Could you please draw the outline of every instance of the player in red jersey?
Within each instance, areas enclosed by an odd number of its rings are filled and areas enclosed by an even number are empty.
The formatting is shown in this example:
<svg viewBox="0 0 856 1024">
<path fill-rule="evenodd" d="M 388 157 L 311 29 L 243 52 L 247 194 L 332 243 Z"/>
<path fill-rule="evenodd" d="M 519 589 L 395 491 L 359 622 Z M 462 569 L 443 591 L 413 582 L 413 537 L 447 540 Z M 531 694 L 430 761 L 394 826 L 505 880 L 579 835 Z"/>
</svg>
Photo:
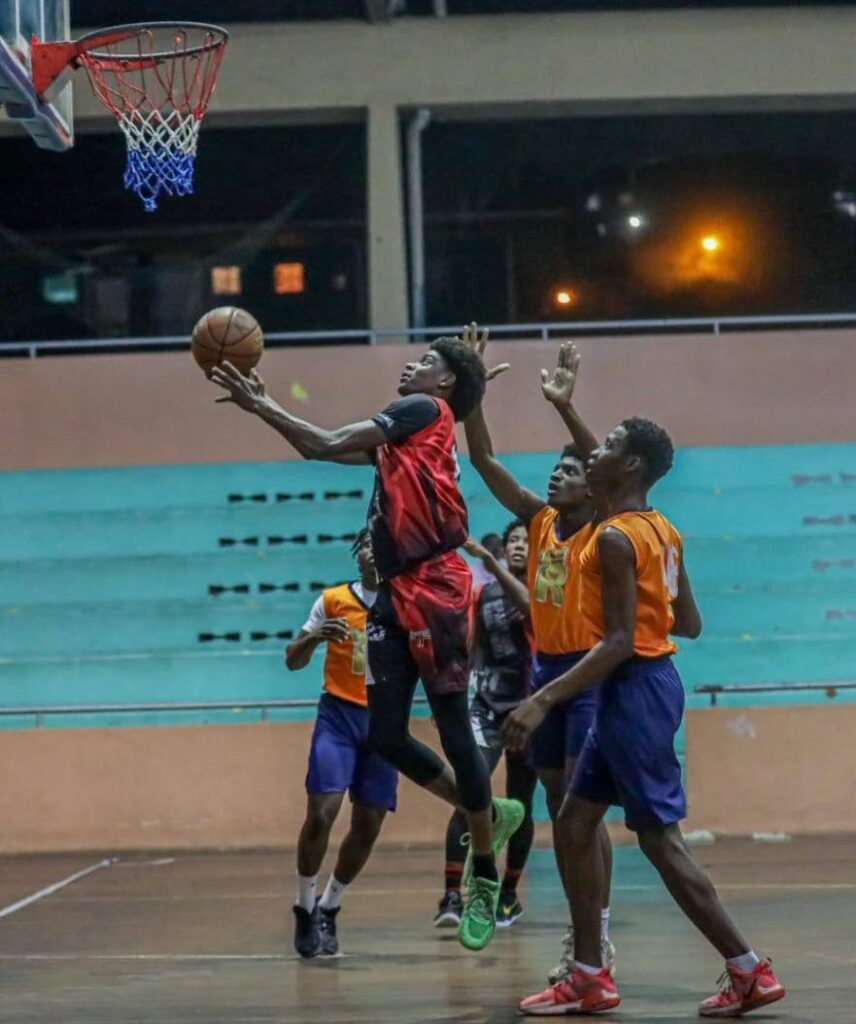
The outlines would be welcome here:
<svg viewBox="0 0 856 1024">
<path fill-rule="evenodd" d="M 522 823 L 524 812 L 519 801 L 491 799 L 490 778 L 469 721 L 468 684 L 472 624 L 471 573 L 457 550 L 468 537 L 467 511 L 459 487 L 454 422 L 466 417 L 485 392 L 485 371 L 479 357 L 459 339 L 440 338 L 418 359 L 407 363 L 397 385 L 400 397 L 373 418 L 328 431 L 291 415 L 266 394 L 263 382 L 254 370 L 248 379 L 227 363 L 210 371 L 211 381 L 228 392 L 226 399 L 270 424 L 306 459 L 376 465 L 376 482 L 368 519 L 380 587 L 367 622 L 368 658 L 369 743 L 403 774 L 468 815 L 473 869 L 459 932 L 460 943 L 471 949 L 484 949 L 494 934 L 500 888 L 494 855 Z M 416 685 L 421 677 L 448 764 L 410 735 L 409 716 Z"/>
</svg>

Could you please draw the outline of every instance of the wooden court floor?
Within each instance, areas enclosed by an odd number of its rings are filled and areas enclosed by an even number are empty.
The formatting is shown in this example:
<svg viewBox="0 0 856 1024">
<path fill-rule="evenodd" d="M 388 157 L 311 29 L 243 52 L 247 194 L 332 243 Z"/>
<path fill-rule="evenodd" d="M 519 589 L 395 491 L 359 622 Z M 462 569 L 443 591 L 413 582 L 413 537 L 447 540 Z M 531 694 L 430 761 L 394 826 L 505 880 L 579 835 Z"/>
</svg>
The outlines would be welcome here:
<svg viewBox="0 0 856 1024">
<path fill-rule="evenodd" d="M 438 896 L 442 853 L 436 851 L 381 851 L 347 897 L 339 918 L 343 955 L 331 960 L 299 961 L 291 951 L 291 853 L 263 853 L 124 857 L 14 910 L 15 905 L 99 861 L 92 856 L 13 858 L 0 861 L 0 1021 L 12 1024 L 280 1024 L 406 1024 L 410 1022 L 472 1024 L 515 1021 L 515 999 L 538 988 L 557 955 L 566 917 L 549 849 L 534 851 L 525 896 L 526 916 L 479 955 L 462 950 L 451 933 L 432 930 L 431 919 Z M 790 998 L 753 1019 L 819 1024 L 856 1021 L 856 837 L 771 844 L 732 840 L 695 848 L 754 944 L 773 958 Z M 612 927 L 623 1005 L 605 1019 L 646 1022 L 694 1021 L 697 999 L 713 991 L 721 964 L 670 903 L 658 881 L 634 847 L 617 848 Z"/>
</svg>

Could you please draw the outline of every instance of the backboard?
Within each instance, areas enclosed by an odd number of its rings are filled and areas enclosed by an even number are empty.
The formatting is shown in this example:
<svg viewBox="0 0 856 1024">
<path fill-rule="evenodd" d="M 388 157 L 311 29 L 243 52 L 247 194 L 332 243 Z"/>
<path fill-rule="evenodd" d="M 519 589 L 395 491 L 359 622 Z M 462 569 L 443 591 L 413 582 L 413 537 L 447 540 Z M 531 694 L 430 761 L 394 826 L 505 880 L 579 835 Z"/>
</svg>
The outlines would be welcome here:
<svg viewBox="0 0 856 1024">
<path fill-rule="evenodd" d="M 65 150 L 73 145 L 72 85 L 69 81 L 54 95 L 43 101 L 35 94 L 30 75 L 30 45 L 33 35 L 43 42 L 57 42 L 69 39 L 69 0 L 0 0 L 0 101 L 9 117 L 19 121 L 42 149 Z"/>
</svg>

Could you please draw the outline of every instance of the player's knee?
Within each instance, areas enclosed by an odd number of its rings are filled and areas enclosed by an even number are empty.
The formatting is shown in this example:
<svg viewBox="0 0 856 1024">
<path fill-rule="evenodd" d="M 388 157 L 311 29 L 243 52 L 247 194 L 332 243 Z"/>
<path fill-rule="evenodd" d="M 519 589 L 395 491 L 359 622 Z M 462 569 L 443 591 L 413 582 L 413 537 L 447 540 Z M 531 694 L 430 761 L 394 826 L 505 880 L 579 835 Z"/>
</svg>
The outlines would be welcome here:
<svg viewBox="0 0 856 1024">
<path fill-rule="evenodd" d="M 646 857 L 656 865 L 683 855 L 685 848 L 678 831 L 660 826 L 653 826 L 638 829 L 637 837 L 640 848 Z"/>
<path fill-rule="evenodd" d="M 309 808 L 306 815 L 305 826 L 308 832 L 315 836 L 324 835 L 331 830 L 337 816 L 338 806 L 331 803 L 321 803 Z"/>
<path fill-rule="evenodd" d="M 371 847 L 377 839 L 380 833 L 385 815 L 385 811 L 379 811 L 352 817 L 351 831 L 357 841 L 364 847 Z"/>
</svg>

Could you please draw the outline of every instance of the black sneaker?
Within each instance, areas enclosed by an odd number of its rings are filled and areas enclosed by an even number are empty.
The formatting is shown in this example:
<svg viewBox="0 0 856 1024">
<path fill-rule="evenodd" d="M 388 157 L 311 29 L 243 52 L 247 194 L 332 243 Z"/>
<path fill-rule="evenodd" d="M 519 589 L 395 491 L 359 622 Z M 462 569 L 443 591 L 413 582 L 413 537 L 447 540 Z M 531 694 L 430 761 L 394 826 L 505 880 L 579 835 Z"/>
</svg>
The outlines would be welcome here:
<svg viewBox="0 0 856 1024">
<path fill-rule="evenodd" d="M 524 913 L 524 909 L 516 893 L 512 892 L 503 891 L 500 895 L 499 903 L 497 909 L 496 923 L 498 927 L 508 927 L 521 917 Z"/>
<path fill-rule="evenodd" d="M 298 905 L 293 905 L 293 911 L 295 918 L 294 947 L 300 956 L 306 958 L 313 958 L 321 952 L 321 936 L 319 928 L 319 909 L 317 904 L 311 913 Z"/>
<path fill-rule="evenodd" d="M 336 925 L 336 918 L 340 908 L 330 909 L 319 907 L 320 952 L 324 955 L 336 955 L 339 948 Z"/>
<path fill-rule="evenodd" d="M 463 902 L 459 890 L 448 890 L 439 903 L 438 911 L 433 922 L 435 927 L 452 928 L 457 928 L 460 924 L 463 907 Z"/>
</svg>

